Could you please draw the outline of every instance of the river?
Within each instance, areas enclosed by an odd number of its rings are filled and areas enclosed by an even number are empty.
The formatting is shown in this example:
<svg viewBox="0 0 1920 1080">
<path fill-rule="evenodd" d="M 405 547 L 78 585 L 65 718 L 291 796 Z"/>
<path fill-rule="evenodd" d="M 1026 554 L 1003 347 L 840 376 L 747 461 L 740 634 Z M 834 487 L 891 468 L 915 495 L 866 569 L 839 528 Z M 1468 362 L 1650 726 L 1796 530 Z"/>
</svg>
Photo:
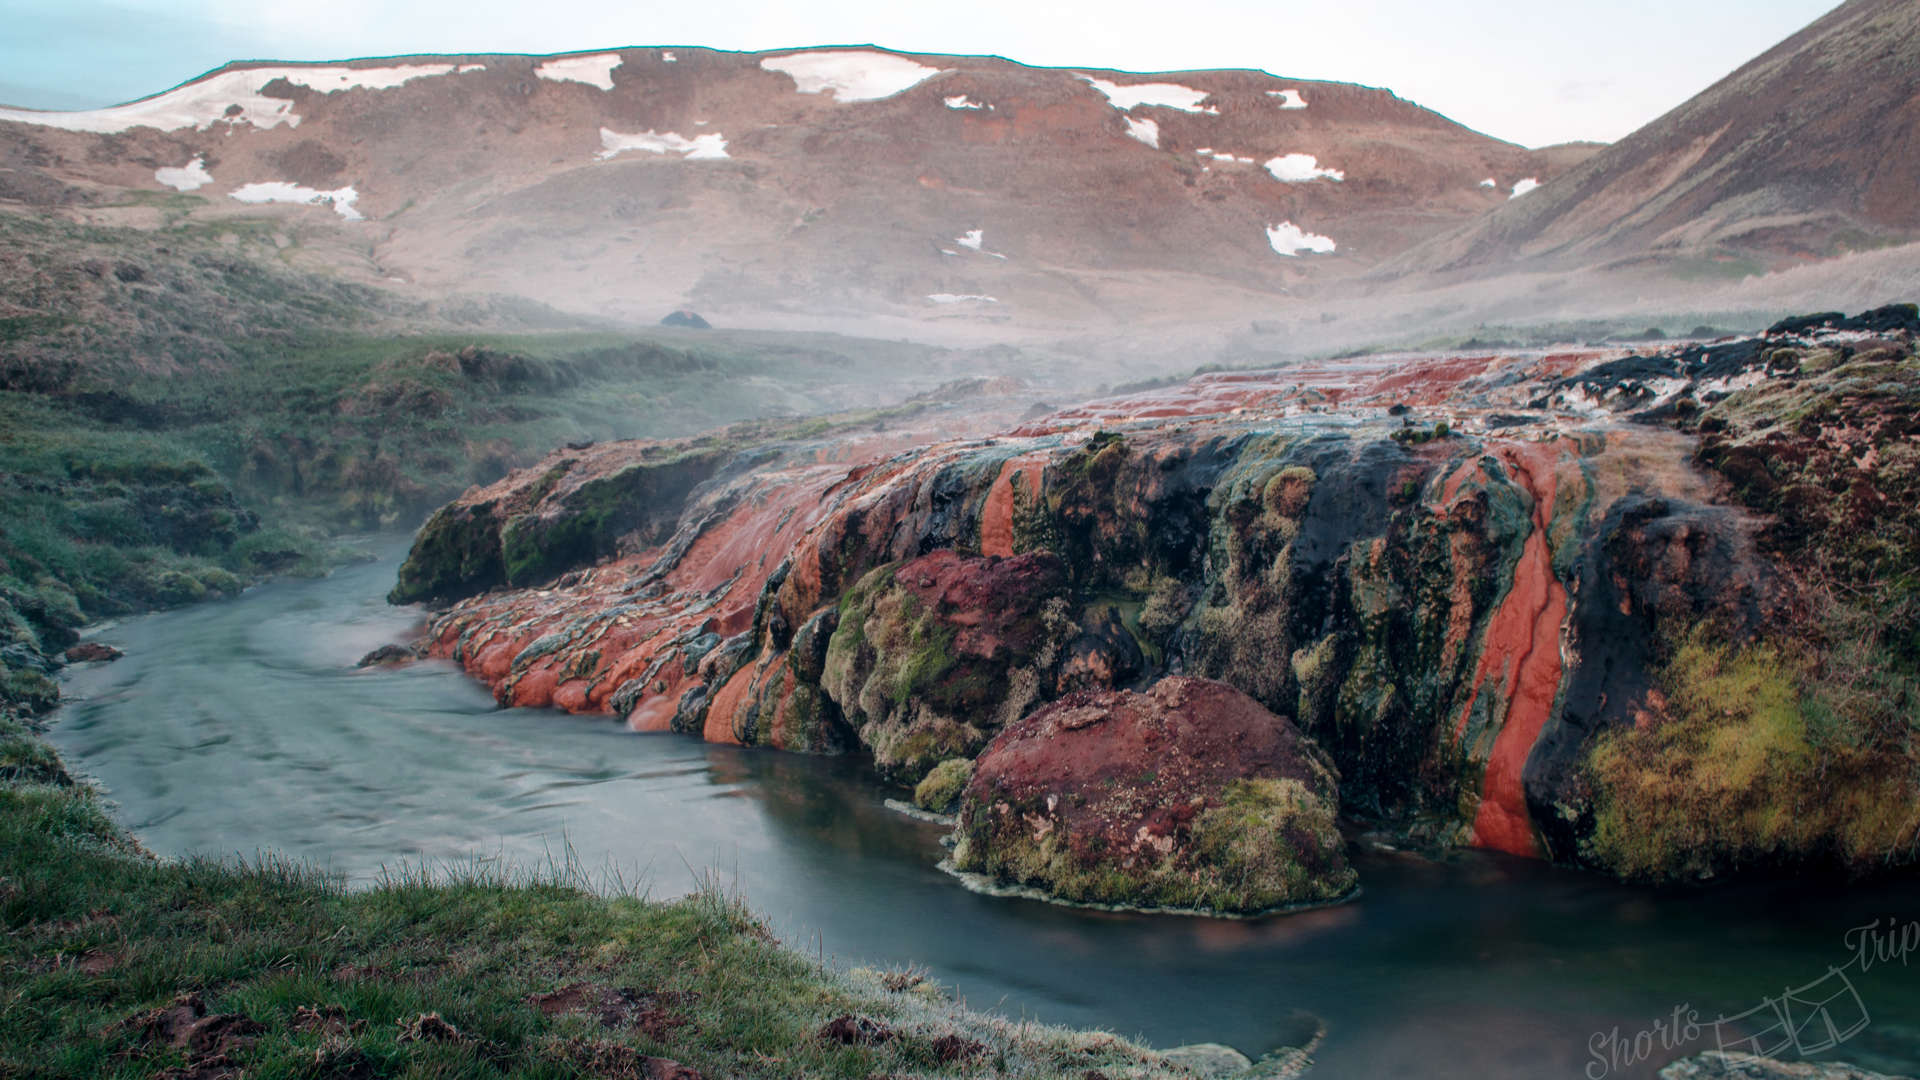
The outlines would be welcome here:
<svg viewBox="0 0 1920 1080">
<path fill-rule="evenodd" d="M 1740 1031 L 1764 1031 L 1781 1002 L 1801 1047 L 1882 1070 L 1920 1072 L 1920 969 L 1892 959 L 1862 973 L 1848 931 L 1880 920 L 1882 929 L 1920 919 L 1920 879 L 1853 887 L 1828 879 L 1660 894 L 1507 857 L 1467 853 L 1439 862 L 1377 852 L 1356 857 L 1364 894 L 1340 907 L 1249 922 L 1106 913 L 972 894 L 938 869 L 940 830 L 885 809 L 886 793 L 859 762 L 710 746 L 686 736 L 630 734 L 609 719 L 497 708 L 488 693 L 445 663 L 356 672 L 353 661 L 373 647 L 406 637 L 420 614 L 383 603 L 405 540 L 367 541 L 377 559 L 318 580 L 271 583 L 228 601 L 126 620 L 97 635 L 127 652 L 120 662 L 71 668 L 50 737 L 69 763 L 103 785 L 125 824 L 158 854 L 295 855 L 366 885 L 388 867 L 496 862 L 534 868 L 570 857 L 598 880 L 677 896 L 707 873 L 742 893 L 790 945 L 842 965 L 921 965 L 978 1008 L 1140 1036 L 1157 1045 L 1221 1041 L 1255 1056 L 1326 1025 L 1312 1077 L 1647 1077 L 1660 1062 L 1716 1045 L 1715 1018 L 1761 1009 Z M 1652 1059 L 1630 1065 L 1639 1034 Z"/>
</svg>

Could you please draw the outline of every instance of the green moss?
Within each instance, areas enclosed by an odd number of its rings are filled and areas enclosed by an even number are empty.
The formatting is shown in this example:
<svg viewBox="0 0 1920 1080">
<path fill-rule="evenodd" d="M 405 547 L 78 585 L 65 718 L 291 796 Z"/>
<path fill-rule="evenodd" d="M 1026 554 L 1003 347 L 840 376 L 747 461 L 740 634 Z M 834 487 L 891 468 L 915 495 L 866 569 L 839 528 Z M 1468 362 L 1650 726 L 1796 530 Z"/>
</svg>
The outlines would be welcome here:
<svg viewBox="0 0 1920 1080">
<path fill-rule="evenodd" d="M 914 802 L 919 808 L 938 813 L 949 812 L 973 774 L 974 764 L 971 759 L 953 758 L 941 762 L 923 778 L 914 790 Z"/>
<path fill-rule="evenodd" d="M 1014 554 L 1020 554 L 1035 551 L 1058 550 L 1060 539 L 1052 507 L 1044 495 L 1029 494 L 1028 487 L 1017 474 L 1008 481 L 1013 484 L 1011 520 L 1012 539 L 1011 544 Z"/>
<path fill-rule="evenodd" d="M 1262 501 L 1268 512 L 1278 517 L 1298 519 L 1305 510 L 1318 477 L 1312 468 L 1301 465 L 1290 465 L 1276 472 L 1267 483 L 1262 494 Z"/>
<path fill-rule="evenodd" d="M 1192 839 L 1206 892 L 1212 899 L 1203 906 L 1224 910 L 1259 910 L 1278 906 L 1335 899 L 1351 891 L 1358 879 L 1347 863 L 1333 805 L 1294 779 L 1255 778 L 1234 781 L 1223 790 L 1220 805 L 1208 809 L 1194 821 Z"/>
<path fill-rule="evenodd" d="M 966 807 L 953 856 L 957 868 L 1036 888 L 1074 903 L 1246 913 L 1337 899 L 1351 892 L 1358 878 L 1347 864 L 1333 805 L 1296 780 L 1255 779 L 1232 782 L 1222 791 L 1220 800 L 1196 818 L 1189 832 L 1165 849 L 1106 851 L 1095 837 L 1079 842 L 1059 828 L 1035 829 L 1032 822 L 1049 817 L 1046 806 L 1009 806 L 1004 814 L 991 802 Z"/>
<path fill-rule="evenodd" d="M 1771 645 L 1735 647 L 1700 628 L 1678 647 L 1657 678 L 1668 702 L 1664 721 L 1609 733 L 1598 741 L 1587 762 L 1595 793 L 1591 857 L 1622 877 L 1657 881 L 1702 878 L 1750 866 L 1831 860 L 1854 869 L 1913 859 L 1920 836 L 1920 790 L 1912 760 L 1823 737 L 1810 726 L 1801 684 L 1809 677 L 1803 662 Z"/>
<path fill-rule="evenodd" d="M 914 593 L 896 581 L 897 563 L 872 570 L 841 598 L 837 628 L 828 643 L 820 684 L 889 779 L 912 786 L 945 759 L 976 755 L 998 727 L 1017 717 L 1037 700 L 1042 686 L 1040 671 L 1056 661 L 1060 644 L 1074 628 L 1058 598 L 1014 597 L 1005 602 L 1041 607 L 1033 645 L 1016 650 L 1000 649 L 993 656 L 959 655 L 955 647 L 959 626 L 948 613 L 926 609 Z"/>
</svg>

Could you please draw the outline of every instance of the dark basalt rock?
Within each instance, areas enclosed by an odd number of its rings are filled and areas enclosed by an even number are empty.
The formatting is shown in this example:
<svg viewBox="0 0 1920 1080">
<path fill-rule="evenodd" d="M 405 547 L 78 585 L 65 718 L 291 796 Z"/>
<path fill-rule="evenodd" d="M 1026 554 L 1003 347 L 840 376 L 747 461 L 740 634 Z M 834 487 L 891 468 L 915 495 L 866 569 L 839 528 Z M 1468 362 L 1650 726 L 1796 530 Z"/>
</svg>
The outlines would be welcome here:
<svg viewBox="0 0 1920 1080">
<path fill-rule="evenodd" d="M 1887 333 L 1901 331 L 1920 334 L 1920 306 L 1912 304 L 1889 304 L 1849 318 L 1842 312 L 1829 312 L 1785 318 L 1767 329 L 1766 336 L 1802 336 L 1822 330 L 1832 330 Z"/>
<path fill-rule="evenodd" d="M 689 309 L 679 309 L 664 317 L 661 321 L 662 326 L 704 330 L 712 329 L 711 324 L 699 314 Z"/>
</svg>

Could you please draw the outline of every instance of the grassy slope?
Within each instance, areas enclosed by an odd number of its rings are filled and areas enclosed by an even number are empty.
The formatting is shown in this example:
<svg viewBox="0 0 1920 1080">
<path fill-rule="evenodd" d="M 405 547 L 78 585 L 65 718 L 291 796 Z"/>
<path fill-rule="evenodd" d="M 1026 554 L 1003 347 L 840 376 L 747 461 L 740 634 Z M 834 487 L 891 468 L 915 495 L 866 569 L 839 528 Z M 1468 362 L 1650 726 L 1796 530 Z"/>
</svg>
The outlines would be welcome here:
<svg viewBox="0 0 1920 1080">
<path fill-rule="evenodd" d="M 670 903 L 588 893 L 568 870 L 517 878 L 480 874 L 435 881 L 406 876 L 351 894 L 306 868 L 275 862 L 246 866 L 203 860 L 158 861 L 142 853 L 110 820 L 90 789 L 69 782 L 56 756 L 21 723 L 0 710 L 0 1009 L 0 1078 L 149 1077 L 167 1068 L 202 1069 L 173 1075 L 280 1077 L 646 1077 L 646 1056 L 674 1059 L 710 1077 L 851 1077 L 922 1075 L 1107 1077 L 1187 1075 L 1154 1053 L 1109 1035 L 1047 1028 L 969 1012 L 911 973 L 839 975 L 777 944 L 755 918 L 716 888 Z M 244 1042 L 201 1047 L 173 1046 L 164 1029 L 143 1022 L 188 993 L 198 996 L 208 1016 L 237 1015 L 259 1026 Z M 895 1032 L 872 1046 L 823 1039 L 823 1025 L 842 1015 L 870 1018 Z M 628 1015 L 604 1022 L 592 1004 L 577 1012 L 541 1007 L 534 997 L 580 986 L 583 1000 L 616 1002 Z M 438 1014 L 458 1037 L 408 1037 L 424 1014 Z"/>
<path fill-rule="evenodd" d="M 472 483 L 489 481 L 569 440 L 688 434 L 747 417 L 806 414 L 846 405 L 846 387 L 899 385 L 930 349 L 817 335 L 608 330 L 514 302 L 485 298 L 426 304 L 294 269 L 265 229 L 238 222 L 145 230 L 90 228 L 0 212 L 0 701 L 43 706 L 51 686 L 34 671 L 34 654 L 57 654 L 85 618 L 179 604 L 234 590 L 269 573 L 313 571 L 324 565 L 327 532 L 407 527 Z"/>
</svg>

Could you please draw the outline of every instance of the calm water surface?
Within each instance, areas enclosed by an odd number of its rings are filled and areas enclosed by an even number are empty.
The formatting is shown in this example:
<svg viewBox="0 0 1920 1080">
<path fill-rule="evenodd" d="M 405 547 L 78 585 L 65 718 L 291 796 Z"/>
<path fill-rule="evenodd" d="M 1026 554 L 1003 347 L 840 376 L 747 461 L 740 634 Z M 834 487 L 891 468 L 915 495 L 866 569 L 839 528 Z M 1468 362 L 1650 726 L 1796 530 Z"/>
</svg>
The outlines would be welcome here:
<svg viewBox="0 0 1920 1080">
<path fill-rule="evenodd" d="M 1704 1026 L 1694 1043 L 1655 1052 L 1651 1065 L 1716 1044 L 1712 1018 L 1745 1012 L 1801 990 L 1787 1009 L 1805 1047 L 1817 1046 L 1829 1020 L 1844 1042 L 1819 1056 L 1920 1073 L 1920 963 L 1849 967 L 1848 929 L 1920 919 L 1920 881 L 1853 889 L 1808 882 L 1662 896 L 1523 861 L 1468 854 L 1442 864 L 1378 854 L 1359 858 L 1364 896 L 1340 908 L 1250 922 L 1097 913 L 969 893 L 937 869 L 940 831 L 884 809 L 885 793 L 858 762 L 714 747 L 683 736 L 629 734 L 609 719 L 497 708 L 488 693 L 443 663 L 361 673 L 350 666 L 369 649 L 406 636 L 420 615 L 383 604 L 404 542 L 369 543 L 382 559 L 319 580 L 262 586 L 235 600 L 126 621 L 98 635 L 128 653 L 119 663 L 73 668 L 51 738 L 69 761 L 104 784 L 125 823 L 159 853 L 293 854 L 365 883 L 387 866 L 493 859 L 538 866 L 570 849 L 588 869 L 646 883 L 655 897 L 685 893 L 705 871 L 735 885 L 790 943 L 845 965 L 920 963 L 977 1007 L 1142 1036 L 1157 1045 L 1219 1041 L 1255 1055 L 1327 1025 L 1314 1077 L 1587 1077 L 1651 1075 L 1650 1066 L 1602 1068 L 1593 1041 L 1618 1028 L 1623 1044 L 1679 1009 L 1697 1009 Z"/>
</svg>

